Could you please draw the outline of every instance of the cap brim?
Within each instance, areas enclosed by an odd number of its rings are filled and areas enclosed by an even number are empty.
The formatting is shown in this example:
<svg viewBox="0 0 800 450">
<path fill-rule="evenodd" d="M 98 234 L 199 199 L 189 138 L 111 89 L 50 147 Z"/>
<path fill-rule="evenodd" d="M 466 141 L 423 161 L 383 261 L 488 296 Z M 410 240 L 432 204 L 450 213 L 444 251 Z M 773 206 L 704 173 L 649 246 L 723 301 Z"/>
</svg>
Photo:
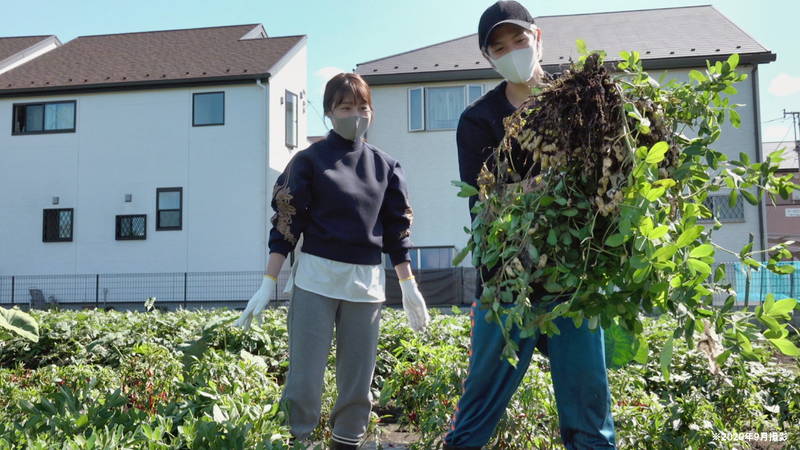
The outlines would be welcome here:
<svg viewBox="0 0 800 450">
<path fill-rule="evenodd" d="M 529 30 L 535 26 L 534 24 L 526 21 L 513 19 L 506 19 L 498 22 L 491 27 L 487 33 L 481 48 L 486 50 L 488 41 L 494 29 L 501 25 L 506 24 L 513 24 Z"/>
</svg>

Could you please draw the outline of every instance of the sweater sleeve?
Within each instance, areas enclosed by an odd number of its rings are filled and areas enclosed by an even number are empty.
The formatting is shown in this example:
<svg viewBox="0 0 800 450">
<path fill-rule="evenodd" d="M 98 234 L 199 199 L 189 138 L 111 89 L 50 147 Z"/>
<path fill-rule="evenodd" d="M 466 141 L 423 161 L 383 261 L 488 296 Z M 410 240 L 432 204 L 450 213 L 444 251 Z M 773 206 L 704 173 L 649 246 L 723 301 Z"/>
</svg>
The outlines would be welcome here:
<svg viewBox="0 0 800 450">
<path fill-rule="evenodd" d="M 271 219 L 272 227 L 270 231 L 269 244 L 270 253 L 276 253 L 287 255 L 293 250 L 301 234 L 305 229 L 309 221 L 309 213 L 308 209 L 311 202 L 312 179 L 313 169 L 312 164 L 304 154 L 300 151 L 289 163 L 283 173 L 279 176 L 273 189 L 273 194 L 271 205 L 275 213 Z"/>
<path fill-rule="evenodd" d="M 492 154 L 494 143 L 491 129 L 477 120 L 462 113 L 458 124 L 456 136 L 460 177 L 463 182 L 477 188 L 477 179 L 484 164 Z M 471 210 L 479 197 L 473 195 L 469 200 L 470 216 L 474 219 Z"/>
<path fill-rule="evenodd" d="M 413 219 L 413 213 L 408 196 L 404 173 L 399 162 L 395 162 L 391 172 L 380 213 L 383 226 L 383 252 L 388 254 L 394 266 L 406 261 L 410 261 L 409 250 L 411 246 L 410 231 Z"/>
</svg>

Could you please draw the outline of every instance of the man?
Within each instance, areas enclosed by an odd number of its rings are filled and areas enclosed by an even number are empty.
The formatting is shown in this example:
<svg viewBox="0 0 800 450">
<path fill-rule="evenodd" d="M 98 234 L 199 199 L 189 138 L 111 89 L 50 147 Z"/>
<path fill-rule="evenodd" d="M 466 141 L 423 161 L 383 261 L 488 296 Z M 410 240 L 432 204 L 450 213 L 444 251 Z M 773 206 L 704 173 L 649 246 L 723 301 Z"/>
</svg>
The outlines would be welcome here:
<svg viewBox="0 0 800 450">
<path fill-rule="evenodd" d="M 509 401 L 525 374 L 535 347 L 545 348 L 551 362 L 551 372 L 560 423 L 562 441 L 568 449 L 599 449 L 616 448 L 606 368 L 602 330 L 589 330 L 586 320 L 580 328 L 576 328 L 571 319 L 559 318 L 555 322 L 560 330 L 560 335 L 519 339 L 519 329 L 511 336 L 519 343 L 518 364 L 516 368 L 500 358 L 505 343 L 498 324 L 485 321 L 486 310 L 476 301 L 472 306 L 473 320 L 469 369 L 462 396 L 453 418 L 450 431 L 445 438 L 445 449 L 479 449 L 488 442 Z M 505 80 L 466 109 L 461 116 L 457 132 L 457 142 L 461 180 L 474 186 L 481 168 L 504 136 L 503 119 L 513 113 L 530 94 L 533 87 L 545 82 L 546 76 L 540 64 L 542 49 L 542 33 L 527 10 L 515 1 L 499 1 L 488 8 L 480 18 L 478 36 L 481 52 Z M 473 196 L 469 202 L 470 210 L 477 199 Z M 479 281 L 477 297 L 480 298 L 482 289 Z M 484 267 L 480 273 L 488 274 Z"/>
</svg>

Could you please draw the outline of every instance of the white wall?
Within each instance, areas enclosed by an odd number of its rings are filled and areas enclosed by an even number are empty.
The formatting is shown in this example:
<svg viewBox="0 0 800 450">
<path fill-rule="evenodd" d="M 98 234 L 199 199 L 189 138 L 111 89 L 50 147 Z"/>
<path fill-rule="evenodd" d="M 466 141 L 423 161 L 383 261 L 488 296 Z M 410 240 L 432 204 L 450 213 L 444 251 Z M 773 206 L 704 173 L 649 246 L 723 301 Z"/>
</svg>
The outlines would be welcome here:
<svg viewBox="0 0 800 450">
<path fill-rule="evenodd" d="M 501 81 L 484 79 L 453 82 L 373 86 L 372 91 L 376 115 L 374 124 L 368 135 L 370 142 L 399 159 L 406 172 L 415 219 L 412 231 L 412 241 L 418 246 L 451 245 L 461 248 L 466 244 L 468 235 L 462 229 L 469 224 L 467 200 L 456 197 L 457 190 L 449 182 L 459 179 L 455 130 L 408 132 L 408 87 L 483 84 L 485 93 Z M 747 105 L 739 109 L 743 126 L 737 130 L 727 124 L 715 148 L 738 160 L 739 151 L 747 153 L 753 162 L 757 160 L 754 121 L 755 115 L 751 67 L 739 67 L 741 72 L 750 74 L 748 80 L 736 86 L 739 91 L 730 101 Z M 759 240 L 758 208 L 745 203 L 745 223 L 727 223 L 715 235 L 715 242 L 730 249 L 738 249 L 747 243 L 747 236 L 750 231 L 755 235 L 757 249 Z M 687 80 L 689 69 L 669 72 L 666 79 L 674 78 L 680 80 Z M 652 75 L 658 79 L 662 73 L 653 71 Z"/>
<path fill-rule="evenodd" d="M 11 124 L 12 102 L 76 100 L 76 133 L 11 136 L 8 128 L 0 134 L 0 249 L 0 274 L 91 273 L 245 270 L 255 270 L 262 261 L 263 188 L 265 184 L 266 142 L 264 95 L 255 84 L 251 84 L 29 98 L 0 99 L 0 123 Z M 156 191 L 158 187 L 183 187 L 183 229 L 178 231 L 156 231 Z M 225 124 L 221 126 L 192 127 L 192 96 L 193 92 L 225 91 Z M 43 208 L 74 208 L 73 242 L 42 243 L 42 212 Z M 115 241 L 115 214 L 147 214 L 147 239 L 143 241 Z M 132 203 L 124 203 L 125 193 L 133 195 Z M 51 205 L 52 196 L 60 197 L 59 205 Z"/>
<path fill-rule="evenodd" d="M 411 204 L 414 211 L 411 239 L 415 246 L 430 246 L 453 245 L 460 248 L 467 242 L 468 235 L 462 230 L 469 224 L 467 201 L 456 196 L 457 191 L 450 182 L 459 178 L 455 130 L 408 132 L 408 87 L 457 86 L 467 84 L 482 84 L 486 93 L 500 80 L 470 80 L 470 81 L 382 86 L 373 86 L 372 91 L 375 119 L 368 133 L 368 141 L 398 159 L 405 172 Z"/>
</svg>

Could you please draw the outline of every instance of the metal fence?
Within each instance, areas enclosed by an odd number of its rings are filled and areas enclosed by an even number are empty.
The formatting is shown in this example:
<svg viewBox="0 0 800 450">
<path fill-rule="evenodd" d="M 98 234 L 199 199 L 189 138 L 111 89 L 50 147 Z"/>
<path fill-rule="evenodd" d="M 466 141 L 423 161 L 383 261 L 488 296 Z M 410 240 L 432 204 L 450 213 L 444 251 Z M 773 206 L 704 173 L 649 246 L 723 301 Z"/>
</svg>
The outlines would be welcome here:
<svg viewBox="0 0 800 450">
<path fill-rule="evenodd" d="M 750 304 L 757 304 L 763 302 L 771 293 L 776 300 L 787 298 L 797 298 L 800 293 L 800 261 L 786 261 L 778 264 L 783 266 L 787 265 L 795 267 L 795 271 L 790 274 L 776 274 L 765 268 L 755 269 L 751 267 L 749 271 L 750 277 L 748 287 L 748 266 L 738 262 L 724 263 L 726 279 L 736 293 L 737 304 L 743 304 L 748 293 L 748 300 Z M 724 296 L 719 296 L 714 299 L 717 304 L 725 301 Z"/>
<path fill-rule="evenodd" d="M 0 306 L 15 306 L 43 308 L 53 305 L 66 309 L 76 309 L 90 307 L 135 310 L 143 310 L 145 299 L 156 297 L 155 307 L 166 309 L 214 308 L 218 307 L 243 308 L 248 300 L 256 291 L 262 282 L 263 271 L 238 271 L 234 272 L 188 272 L 97 274 L 0 275 Z M 421 270 L 416 274 L 421 290 L 430 304 L 461 304 L 468 301 L 474 291 L 474 269 L 458 267 L 449 269 Z M 387 270 L 387 304 L 401 304 L 399 287 L 394 270 Z M 272 299 L 277 304 L 288 301 L 288 294 L 283 293 L 290 274 L 285 270 L 280 273 Z"/>
<path fill-rule="evenodd" d="M 68 309 L 92 307 L 134 310 L 143 309 L 146 298 L 156 297 L 156 307 L 167 309 L 213 308 L 218 307 L 242 308 L 261 284 L 263 271 L 240 271 L 236 272 L 196 272 L 48 275 L 0 275 L 0 306 L 45 307 L 51 304 Z M 471 303 L 474 295 L 476 273 L 474 268 L 456 267 L 456 268 L 415 271 L 421 290 L 429 305 L 461 305 Z M 778 275 L 764 269 L 750 271 L 749 304 L 756 304 L 765 300 L 769 293 L 777 299 L 800 296 L 800 261 L 780 263 L 795 266 L 795 274 Z M 740 263 L 724 263 L 727 281 L 736 293 L 738 304 L 743 304 L 747 287 L 747 267 Z M 386 285 L 387 304 L 401 304 L 399 285 L 393 270 L 387 270 Z M 288 295 L 283 292 L 289 276 L 289 270 L 280 272 L 272 298 L 276 304 L 288 301 Z M 727 295 L 717 294 L 714 298 L 714 304 L 723 304 Z"/>
</svg>

